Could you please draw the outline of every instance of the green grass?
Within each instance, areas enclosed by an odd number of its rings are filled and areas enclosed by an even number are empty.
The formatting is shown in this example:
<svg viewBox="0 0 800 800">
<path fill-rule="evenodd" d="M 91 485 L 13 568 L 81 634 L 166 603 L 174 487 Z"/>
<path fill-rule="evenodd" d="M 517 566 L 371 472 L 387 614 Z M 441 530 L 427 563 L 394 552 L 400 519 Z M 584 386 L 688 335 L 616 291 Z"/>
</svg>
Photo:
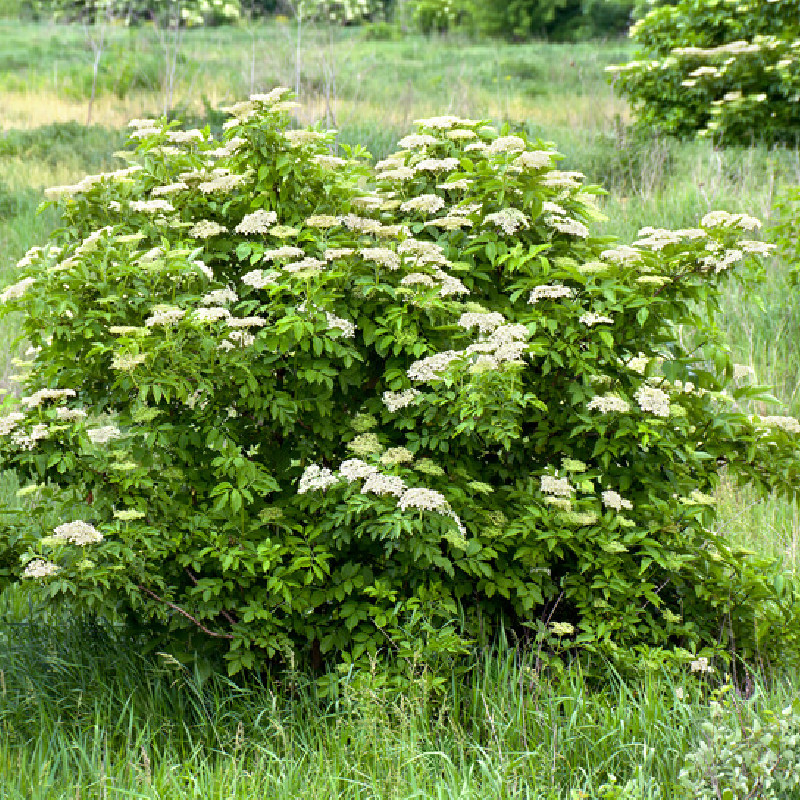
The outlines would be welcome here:
<svg viewBox="0 0 800 800">
<path fill-rule="evenodd" d="M 131 634 L 44 610 L 33 597 L 19 591 L 0 594 L 0 798 L 328 798 L 683 797 L 675 785 L 686 754 L 700 741 L 699 723 L 708 717 L 710 689 L 684 668 L 646 667 L 624 679 L 600 664 L 590 678 L 576 667 L 562 672 L 536 669 L 535 653 L 477 651 L 472 671 L 434 698 L 417 679 L 404 696 L 389 696 L 377 683 L 341 680 L 332 697 L 321 697 L 313 679 L 293 674 L 234 683 L 205 668 L 189 672 L 169 658 L 169 640 L 158 645 L 165 655 L 145 655 Z M 766 219 L 782 186 L 800 183 L 798 152 L 755 147 L 721 152 L 707 143 L 639 140 L 626 129 L 627 111 L 604 80 L 603 66 L 629 57 L 626 43 L 571 45 L 483 43 L 463 39 L 372 41 L 358 29 L 304 31 L 298 68 L 291 25 L 187 31 L 183 36 L 173 107 L 194 124 L 219 121 L 216 107 L 278 84 L 293 86 L 299 70 L 303 122 L 320 121 L 338 128 L 342 143 L 363 143 L 379 158 L 422 116 L 443 113 L 492 118 L 558 144 L 565 166 L 608 188 L 600 232 L 630 240 L 641 226 L 688 227 L 714 207 L 749 212 Z M 111 29 L 93 110 L 98 127 L 83 127 L 91 84 L 91 63 L 82 29 L 0 21 L 0 286 L 14 280 L 16 259 L 59 224 L 53 210 L 37 213 L 44 186 L 72 182 L 85 173 L 112 168 L 128 117 L 158 113 L 164 107 L 163 52 L 153 29 Z M 736 362 L 752 366 L 757 382 L 773 384 L 778 398 L 800 415 L 797 290 L 790 285 L 787 264 L 773 258 L 757 296 L 731 288 L 720 323 Z M 724 483 L 718 492 L 719 526 L 735 543 L 784 560 L 795 572 L 800 566 L 800 519 L 796 506 Z M 795 678 L 754 676 L 755 709 L 782 708 L 799 688 Z M 18 351 L 13 317 L 0 324 L 0 391 L 13 391 L 11 359 Z M 1 473 L 0 502 L 18 506 L 16 476 Z M 601 790 L 614 777 L 630 791 Z"/>
</svg>

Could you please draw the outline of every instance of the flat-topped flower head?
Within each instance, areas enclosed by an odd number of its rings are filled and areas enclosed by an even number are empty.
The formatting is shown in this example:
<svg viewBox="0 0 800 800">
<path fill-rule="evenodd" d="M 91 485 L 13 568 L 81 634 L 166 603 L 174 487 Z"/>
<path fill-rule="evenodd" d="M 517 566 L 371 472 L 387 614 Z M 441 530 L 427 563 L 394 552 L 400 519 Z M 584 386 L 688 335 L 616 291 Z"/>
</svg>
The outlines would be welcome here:
<svg viewBox="0 0 800 800">
<path fill-rule="evenodd" d="M 246 235 L 259 234 L 266 234 L 269 230 L 277 221 L 277 212 L 263 209 L 260 209 L 245 216 L 235 228 L 235 232 L 241 233 Z"/>
<path fill-rule="evenodd" d="M 623 509 L 630 510 L 633 508 L 633 504 L 628 500 L 624 498 L 618 493 L 612 490 L 602 491 L 601 498 L 604 506 L 619 511 Z"/>
<path fill-rule="evenodd" d="M 37 558 L 31 560 L 26 566 L 22 574 L 22 578 L 27 579 L 36 579 L 49 577 L 60 571 L 60 567 L 52 562 Z"/>
<path fill-rule="evenodd" d="M 68 542 L 78 546 L 83 546 L 100 542 L 104 538 L 101 532 L 92 525 L 83 521 L 74 521 L 57 526 L 54 530 L 52 539 Z"/>
<path fill-rule="evenodd" d="M 338 483 L 338 478 L 334 475 L 330 469 L 313 464 L 305 469 L 299 481 L 297 490 L 298 494 L 303 494 L 315 491 L 325 491 L 332 486 Z"/>
</svg>

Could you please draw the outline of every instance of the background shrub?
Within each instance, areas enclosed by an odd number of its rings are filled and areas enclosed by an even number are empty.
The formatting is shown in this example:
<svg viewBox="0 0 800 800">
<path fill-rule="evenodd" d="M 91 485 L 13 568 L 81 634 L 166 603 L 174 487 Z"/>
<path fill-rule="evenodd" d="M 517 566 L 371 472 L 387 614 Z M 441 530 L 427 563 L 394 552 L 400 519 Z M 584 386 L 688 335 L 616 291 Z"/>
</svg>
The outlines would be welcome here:
<svg viewBox="0 0 800 800">
<path fill-rule="evenodd" d="M 631 29 L 631 37 L 641 48 L 633 62 L 612 68 L 618 90 L 629 99 L 642 126 L 681 136 L 698 133 L 724 143 L 796 141 L 800 128 L 800 107 L 797 101 L 800 90 L 800 3 L 796 0 L 683 0 L 675 5 L 661 5 L 652 10 Z"/>
<path fill-rule="evenodd" d="M 761 488 L 793 493 L 797 486 L 797 420 L 779 415 L 755 416 L 737 404 L 772 399 L 733 370 L 713 323 L 722 285 L 731 276 L 748 284 L 758 275 L 747 264 L 771 247 L 751 238 L 759 222 L 745 214 L 709 213 L 695 229 L 645 229 L 631 248 L 591 234 L 599 212 L 580 173 L 559 171 L 554 149 L 480 122 L 448 116 L 422 120 L 396 153 L 370 170 L 359 147 L 334 157 L 332 133 L 290 128 L 284 89 L 233 106 L 221 140 L 162 121 L 135 120 L 130 167 L 57 189 L 66 225 L 45 248 L 35 248 L 20 262 L 21 280 L 0 294 L 6 308 L 25 312 L 22 334 L 31 345 L 25 396 L 0 419 L 3 464 L 27 480 L 23 495 L 57 510 L 61 525 L 18 511 L 0 550 L 0 564 L 10 580 L 40 586 L 41 596 L 148 625 L 154 642 L 167 633 L 188 655 L 221 645 L 232 672 L 300 654 L 316 665 L 328 654 L 348 662 L 384 652 L 432 663 L 464 653 L 466 643 L 508 624 L 520 631 L 544 618 L 564 644 L 615 652 L 636 643 L 701 648 L 721 642 L 744 654 L 795 647 L 797 590 L 778 564 L 734 549 L 709 529 L 715 513 L 711 494 L 723 470 Z"/>
</svg>

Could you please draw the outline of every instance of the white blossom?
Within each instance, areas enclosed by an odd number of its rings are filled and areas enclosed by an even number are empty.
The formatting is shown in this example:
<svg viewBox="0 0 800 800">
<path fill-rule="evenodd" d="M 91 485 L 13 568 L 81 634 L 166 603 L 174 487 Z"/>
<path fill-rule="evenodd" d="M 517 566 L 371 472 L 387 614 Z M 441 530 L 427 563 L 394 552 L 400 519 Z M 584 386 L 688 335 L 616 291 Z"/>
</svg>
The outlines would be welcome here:
<svg viewBox="0 0 800 800">
<path fill-rule="evenodd" d="M 74 521 L 57 526 L 54 530 L 53 539 L 65 541 L 80 546 L 97 543 L 103 540 L 103 535 L 95 527 L 88 523 L 81 521 Z"/>
<path fill-rule="evenodd" d="M 331 486 L 335 485 L 338 481 L 335 475 L 327 468 L 312 464 L 305 468 L 298 485 L 298 494 L 303 494 L 312 491 L 325 491 Z"/>
<path fill-rule="evenodd" d="M 607 507 L 619 511 L 623 509 L 631 510 L 633 507 L 632 503 L 628 500 L 624 498 L 618 493 L 612 490 L 608 490 L 601 493 L 602 503 Z"/>
</svg>

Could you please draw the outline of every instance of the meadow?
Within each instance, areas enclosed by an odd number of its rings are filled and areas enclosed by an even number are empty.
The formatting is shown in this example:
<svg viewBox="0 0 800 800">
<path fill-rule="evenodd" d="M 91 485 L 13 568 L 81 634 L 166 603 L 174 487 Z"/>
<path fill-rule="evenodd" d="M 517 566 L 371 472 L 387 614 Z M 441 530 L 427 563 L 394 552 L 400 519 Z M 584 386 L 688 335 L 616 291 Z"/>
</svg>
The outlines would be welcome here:
<svg viewBox="0 0 800 800">
<path fill-rule="evenodd" d="M 303 673 L 255 676 L 232 683 L 208 665 L 187 669 L 170 655 L 167 641 L 159 654 L 142 656 L 136 636 L 107 622 L 46 613 L 28 596 L 10 592 L 0 597 L 0 798 L 232 797 L 465 798 L 648 798 L 688 796 L 678 779 L 687 757 L 709 734 L 702 729 L 717 701 L 723 711 L 717 727 L 733 736 L 759 718 L 765 724 L 797 694 L 797 677 L 772 665 L 742 664 L 706 677 L 648 653 L 622 674 L 600 659 L 566 668 L 513 640 L 478 650 L 470 676 L 433 694 L 423 670 L 405 695 L 391 694 L 379 676 L 345 675 L 325 694 Z M 401 34 L 391 28 L 303 29 L 299 38 L 291 22 L 184 31 L 177 40 L 151 28 L 107 30 L 97 76 L 91 126 L 86 124 L 93 82 L 92 53 L 83 28 L 0 20 L 0 286 L 14 281 L 16 260 L 60 223 L 53 209 L 37 211 L 46 186 L 73 182 L 86 173 L 120 166 L 113 153 L 124 144 L 128 119 L 169 112 L 192 124 L 221 125 L 220 107 L 276 84 L 297 87 L 302 124 L 319 121 L 338 130 L 341 144 L 363 143 L 376 159 L 385 156 L 419 116 L 450 113 L 507 123 L 558 145 L 565 165 L 604 187 L 602 232 L 629 241 L 641 226 L 688 227 L 713 208 L 751 213 L 768 223 L 784 187 L 800 184 L 798 150 L 753 147 L 719 150 L 708 142 L 677 142 L 634 135 L 626 103 L 615 97 L 603 69 L 632 55 L 627 42 L 560 45 L 536 42 L 515 45 Z M 789 264 L 771 259 L 757 297 L 732 290 L 718 324 L 736 362 L 752 369 L 757 383 L 770 384 L 791 414 L 800 415 L 797 291 L 790 282 Z M 792 572 L 800 566 L 800 518 L 796 505 L 724 483 L 718 492 L 719 524 L 736 544 L 782 559 Z M 0 330 L 0 390 L 14 392 L 14 358 L 21 355 L 12 318 Z M 19 486 L 13 474 L 0 474 L 0 503 L 14 505 Z"/>
</svg>

